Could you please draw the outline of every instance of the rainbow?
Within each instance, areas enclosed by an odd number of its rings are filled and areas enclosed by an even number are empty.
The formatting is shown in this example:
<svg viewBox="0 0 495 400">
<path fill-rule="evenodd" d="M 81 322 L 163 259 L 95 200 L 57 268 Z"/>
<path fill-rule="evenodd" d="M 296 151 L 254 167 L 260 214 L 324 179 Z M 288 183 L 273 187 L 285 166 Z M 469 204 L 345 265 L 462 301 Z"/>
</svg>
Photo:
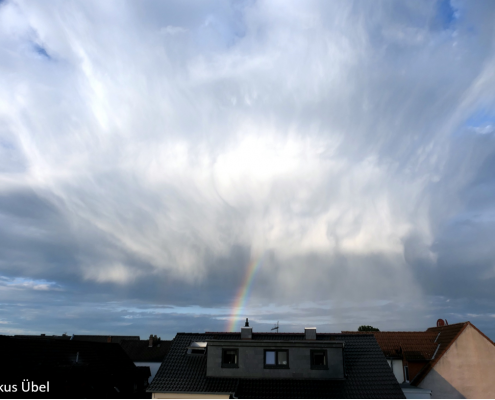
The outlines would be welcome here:
<svg viewBox="0 0 495 400">
<path fill-rule="evenodd" d="M 227 325 L 226 331 L 231 332 L 235 330 L 235 325 L 239 317 L 242 313 L 245 305 L 250 293 L 250 291 L 255 275 L 262 263 L 263 256 L 260 257 L 251 261 L 247 269 L 241 286 L 239 289 L 232 307 L 232 311 Z"/>
</svg>

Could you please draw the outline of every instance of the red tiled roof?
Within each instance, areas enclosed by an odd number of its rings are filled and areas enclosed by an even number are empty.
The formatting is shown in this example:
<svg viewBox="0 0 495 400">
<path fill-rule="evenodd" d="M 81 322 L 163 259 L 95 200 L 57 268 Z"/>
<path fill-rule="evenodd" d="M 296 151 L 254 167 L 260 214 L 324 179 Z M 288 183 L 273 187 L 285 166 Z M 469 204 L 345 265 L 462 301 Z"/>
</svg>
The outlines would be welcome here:
<svg viewBox="0 0 495 400">
<path fill-rule="evenodd" d="M 425 332 L 351 332 L 355 334 L 373 333 L 381 349 L 386 357 L 403 357 L 409 361 L 429 361 L 417 375 L 412 379 L 411 384 L 416 386 L 422 381 L 435 365 L 438 361 L 446 352 L 468 324 L 472 326 L 492 343 L 494 343 L 469 322 L 464 322 L 445 326 L 428 328 Z"/>
<path fill-rule="evenodd" d="M 386 357 L 405 357 L 406 360 L 428 360 L 432 359 L 438 346 L 435 342 L 436 334 L 428 332 L 375 332 L 374 335 L 378 343 Z"/>
<path fill-rule="evenodd" d="M 404 358 L 407 360 L 431 360 L 438 346 L 438 345 L 435 341 L 437 334 L 429 332 L 411 332 L 393 331 L 387 332 L 372 331 L 368 332 L 344 332 L 342 333 L 365 334 L 373 334 L 385 356 L 389 358 Z"/>
</svg>

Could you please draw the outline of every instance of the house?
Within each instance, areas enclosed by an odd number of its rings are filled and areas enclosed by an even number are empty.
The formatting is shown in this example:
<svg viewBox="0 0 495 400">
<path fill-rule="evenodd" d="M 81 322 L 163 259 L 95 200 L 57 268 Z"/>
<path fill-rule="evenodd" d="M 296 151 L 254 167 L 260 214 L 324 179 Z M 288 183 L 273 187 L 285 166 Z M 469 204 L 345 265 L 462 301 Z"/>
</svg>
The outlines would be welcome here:
<svg viewBox="0 0 495 400">
<path fill-rule="evenodd" d="M 150 382 L 152 381 L 161 364 L 171 347 L 172 341 L 168 340 L 162 340 L 155 335 L 150 335 L 149 340 L 122 340 L 120 344 L 126 353 L 134 363 L 137 366 L 146 366 L 150 368 Z"/>
<path fill-rule="evenodd" d="M 404 392 L 408 398 L 439 398 L 495 398 L 495 344 L 470 322 L 456 323 L 449 326 L 446 321 L 439 319 L 436 327 L 429 328 L 422 332 L 373 332 L 376 339 Z"/>
<path fill-rule="evenodd" d="M 67 340 L 79 342 L 115 343 L 120 344 L 126 353 L 137 367 L 149 367 L 150 373 L 149 377 L 149 382 L 146 382 L 145 387 L 151 382 L 166 354 L 170 346 L 170 341 L 163 341 L 155 336 L 151 335 L 149 340 L 140 340 L 139 336 L 100 335 L 48 335 L 43 334 L 39 335 L 15 335 L 14 338 L 45 340 Z"/>
<path fill-rule="evenodd" d="M 136 367 L 120 346 L 114 343 L 103 343 L 42 338 L 25 338 L 0 336 L 0 352 L 4 366 L 2 374 L 2 392 L 7 393 L 9 398 L 24 397 L 32 398 L 36 397 L 59 398 L 126 398 L 146 395 L 145 389 L 150 373 L 147 367 Z"/>
<path fill-rule="evenodd" d="M 172 343 L 171 348 L 147 391 L 152 393 L 152 398 L 348 398 L 405 398 L 373 335 L 354 335 L 317 333 L 315 328 L 306 328 L 304 333 L 255 333 L 250 326 L 244 326 L 239 333 L 226 332 L 178 333 Z"/>
<path fill-rule="evenodd" d="M 432 391 L 432 398 L 495 398 L 495 344 L 469 321 L 467 322 L 430 328 L 426 332 L 437 334 L 436 342 L 439 346 L 436 356 L 411 380 L 411 384 L 420 388 L 426 388 Z"/>
</svg>

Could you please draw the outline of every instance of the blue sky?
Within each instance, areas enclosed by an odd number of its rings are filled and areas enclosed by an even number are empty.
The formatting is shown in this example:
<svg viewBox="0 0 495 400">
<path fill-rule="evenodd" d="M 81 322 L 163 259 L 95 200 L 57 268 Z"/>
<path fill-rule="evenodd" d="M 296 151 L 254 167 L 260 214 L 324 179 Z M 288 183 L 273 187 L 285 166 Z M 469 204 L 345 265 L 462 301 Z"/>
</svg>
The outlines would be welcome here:
<svg viewBox="0 0 495 400">
<path fill-rule="evenodd" d="M 128 334 L 171 338 L 178 332 L 225 330 L 249 263 L 263 256 L 263 263 L 253 280 L 241 318 L 249 317 L 255 330 L 268 331 L 278 320 L 282 331 L 303 331 L 304 326 L 317 326 L 319 331 L 353 330 L 364 323 L 385 330 L 424 330 L 442 317 L 451 323 L 469 320 L 495 340 L 495 245 L 495 57 L 494 2 L 444 1 L 202 1 L 36 2 L 0 0 L 0 333 Z"/>
</svg>

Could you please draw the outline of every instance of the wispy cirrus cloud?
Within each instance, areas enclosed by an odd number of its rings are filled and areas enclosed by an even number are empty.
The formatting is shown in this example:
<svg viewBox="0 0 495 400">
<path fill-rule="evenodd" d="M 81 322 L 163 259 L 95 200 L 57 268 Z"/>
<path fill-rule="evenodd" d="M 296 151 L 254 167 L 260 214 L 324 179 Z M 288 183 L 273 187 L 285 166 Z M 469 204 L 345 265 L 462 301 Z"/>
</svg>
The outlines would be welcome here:
<svg viewBox="0 0 495 400">
<path fill-rule="evenodd" d="M 7 277 L 0 276 L 0 286 L 5 286 L 10 288 L 19 289 L 23 289 L 43 291 L 59 291 L 64 290 L 54 282 L 51 282 L 43 280 L 35 280 L 17 277 L 12 279 Z"/>
<path fill-rule="evenodd" d="M 49 291 L 64 287 L 64 300 L 75 306 L 90 296 L 97 302 L 125 302 L 186 308 L 192 319 L 204 314 L 205 325 L 224 326 L 224 311 L 232 303 L 250 259 L 266 254 L 246 311 L 263 323 L 269 318 L 295 325 L 305 323 L 295 312 L 305 300 L 314 304 L 314 320 L 328 320 L 328 329 L 359 322 L 370 315 L 396 329 L 427 326 L 441 316 L 432 312 L 455 313 L 455 309 L 443 308 L 443 298 L 455 300 L 461 315 L 478 314 L 493 300 L 493 225 L 495 187 L 491 175 L 495 150 L 492 117 L 495 98 L 493 7 L 490 3 L 448 2 L 290 2 L 279 2 L 115 3 L 5 1 L 0 6 L 0 234 L 0 271 L 13 287 Z M 374 305 L 366 316 L 341 304 Z M 413 320 L 401 320 L 400 308 L 417 307 Z M 51 297 L 45 306 L 51 311 L 56 303 Z M 33 298 L 25 297 L 27 309 Z"/>
</svg>

